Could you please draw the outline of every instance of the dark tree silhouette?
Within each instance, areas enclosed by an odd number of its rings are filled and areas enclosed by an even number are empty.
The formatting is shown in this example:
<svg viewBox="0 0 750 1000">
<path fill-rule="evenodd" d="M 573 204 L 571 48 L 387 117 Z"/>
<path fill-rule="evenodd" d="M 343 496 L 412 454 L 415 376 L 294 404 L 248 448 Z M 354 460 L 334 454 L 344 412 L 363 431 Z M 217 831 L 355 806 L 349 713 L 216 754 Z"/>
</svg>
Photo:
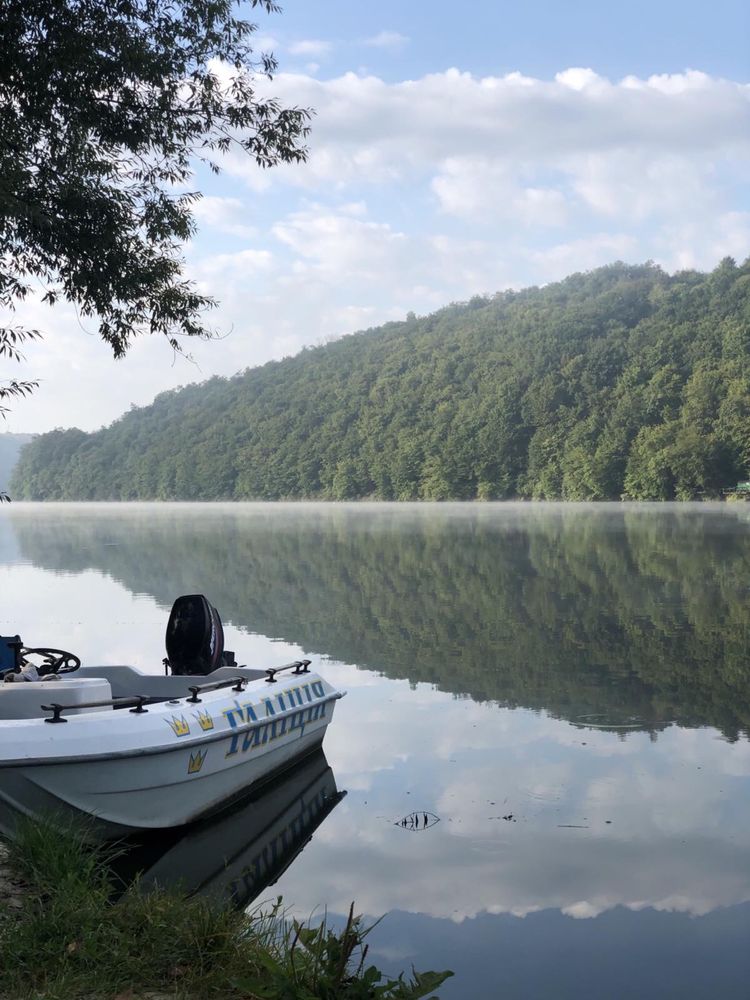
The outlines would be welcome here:
<svg viewBox="0 0 750 1000">
<path fill-rule="evenodd" d="M 39 334 L 12 323 L 14 307 L 39 286 L 47 303 L 63 299 L 75 304 L 81 316 L 97 318 L 100 334 L 119 358 L 135 334 L 163 334 L 177 350 L 182 336 L 208 336 L 204 313 L 214 303 L 183 278 L 181 246 L 195 228 L 190 206 L 199 195 L 185 191 L 197 161 L 217 172 L 221 155 L 236 145 L 262 167 L 304 159 L 309 110 L 284 106 L 258 92 L 258 78 L 271 76 L 277 64 L 271 54 L 255 54 L 250 44 L 256 25 L 234 15 L 236 0 L 6 0 L 0 20 L 0 310 L 0 359 L 20 360 L 20 344 Z M 32 391 L 33 381 L 0 381 L 0 401 Z M 273 0 L 249 0 L 249 6 L 271 12 L 279 10 Z"/>
</svg>

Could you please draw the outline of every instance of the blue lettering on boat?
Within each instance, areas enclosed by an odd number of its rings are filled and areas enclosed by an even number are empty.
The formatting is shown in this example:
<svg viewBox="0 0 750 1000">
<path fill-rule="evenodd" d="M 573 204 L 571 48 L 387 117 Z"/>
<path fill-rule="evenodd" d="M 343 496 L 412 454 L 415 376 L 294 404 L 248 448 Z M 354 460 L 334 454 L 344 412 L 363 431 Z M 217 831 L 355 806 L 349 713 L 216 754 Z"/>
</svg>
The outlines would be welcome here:
<svg viewBox="0 0 750 1000">
<path fill-rule="evenodd" d="M 280 718 L 270 718 L 242 731 L 232 732 L 230 746 L 225 754 L 225 758 L 240 752 L 245 753 L 256 747 L 264 745 L 286 735 L 299 731 L 300 738 L 304 733 L 305 725 L 326 717 L 327 702 L 318 702 Z M 237 709 L 227 710 L 234 713 L 234 722 L 230 719 L 230 727 L 237 729 L 237 716 L 242 709 L 238 705 Z M 257 717 L 253 714 L 252 720 L 257 722 Z M 251 722 L 248 716 L 246 722 Z"/>
</svg>

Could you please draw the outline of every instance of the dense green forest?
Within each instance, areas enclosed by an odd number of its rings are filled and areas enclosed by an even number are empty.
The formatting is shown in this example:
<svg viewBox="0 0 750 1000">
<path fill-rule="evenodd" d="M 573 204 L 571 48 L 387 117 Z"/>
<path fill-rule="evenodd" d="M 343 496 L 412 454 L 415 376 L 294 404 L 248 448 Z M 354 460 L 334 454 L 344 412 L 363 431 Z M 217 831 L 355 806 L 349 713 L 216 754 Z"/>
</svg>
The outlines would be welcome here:
<svg viewBox="0 0 750 1000">
<path fill-rule="evenodd" d="M 279 509 L 260 506 L 175 511 L 167 506 L 94 511 L 60 510 L 48 519 L 27 508 L 9 512 L 23 561 L 60 573 L 100 570 L 135 594 L 150 594 L 162 606 L 165 624 L 175 596 L 203 590 L 229 624 L 299 645 L 304 650 L 483 701 L 546 711 L 581 725 L 630 725 L 655 733 L 667 723 L 717 726 L 730 740 L 750 731 L 750 676 L 747 669 L 750 562 L 750 510 L 738 504 L 712 516 L 700 508 L 514 506 L 454 508 L 287 505 Z M 54 644 L 54 636 L 35 635 L 33 643 Z M 163 648 L 153 649 L 154 667 L 160 667 Z"/>
<path fill-rule="evenodd" d="M 6 488 L 10 481 L 13 470 L 18 460 L 21 450 L 25 444 L 32 440 L 33 435 L 4 432 L 0 434 L 0 490 Z"/>
<path fill-rule="evenodd" d="M 670 276 L 656 266 L 615 264 L 553 284 L 452 305 L 436 313 L 366 331 L 226 379 L 217 378 L 158 396 L 150 406 L 132 410 L 106 429 L 90 434 L 72 428 L 42 435 L 25 448 L 11 484 L 15 494 L 26 499 L 272 499 L 291 498 L 425 500 L 513 498 L 586 499 L 685 499 L 717 495 L 747 475 L 750 462 L 750 259 L 740 266 L 725 258 L 710 275 L 687 270 Z"/>
</svg>

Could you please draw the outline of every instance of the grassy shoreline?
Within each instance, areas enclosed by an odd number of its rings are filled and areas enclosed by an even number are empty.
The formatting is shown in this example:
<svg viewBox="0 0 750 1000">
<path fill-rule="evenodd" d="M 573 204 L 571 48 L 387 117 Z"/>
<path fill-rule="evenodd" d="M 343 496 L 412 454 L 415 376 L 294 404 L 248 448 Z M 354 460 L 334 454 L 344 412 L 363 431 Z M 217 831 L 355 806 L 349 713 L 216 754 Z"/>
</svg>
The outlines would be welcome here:
<svg viewBox="0 0 750 1000">
<path fill-rule="evenodd" d="M 366 928 L 351 910 L 344 930 L 336 933 L 324 924 L 306 925 L 285 918 L 280 899 L 269 909 L 247 913 L 178 891 L 161 889 L 142 891 L 136 882 L 118 893 L 108 863 L 112 858 L 112 848 L 93 847 L 72 829 L 62 833 L 47 822 L 23 822 L 15 840 L 0 851 L 0 999 L 5 1000 L 207 1000 L 413 1000 L 430 996 L 451 973 L 415 973 L 391 981 L 367 961 Z"/>
</svg>

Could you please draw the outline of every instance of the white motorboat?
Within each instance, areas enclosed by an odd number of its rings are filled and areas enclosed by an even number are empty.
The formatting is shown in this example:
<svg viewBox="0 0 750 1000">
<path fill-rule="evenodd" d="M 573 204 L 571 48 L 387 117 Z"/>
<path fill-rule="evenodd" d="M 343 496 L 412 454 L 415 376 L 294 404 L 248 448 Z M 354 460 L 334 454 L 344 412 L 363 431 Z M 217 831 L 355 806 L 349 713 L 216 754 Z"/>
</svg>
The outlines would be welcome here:
<svg viewBox="0 0 750 1000">
<path fill-rule="evenodd" d="M 208 815 L 319 747 L 341 693 L 309 668 L 309 659 L 266 670 L 235 665 L 233 654 L 224 651 L 221 623 L 213 607 L 199 594 L 177 599 L 168 623 L 166 675 L 147 674 L 129 665 L 82 666 L 74 655 L 55 650 L 23 650 L 18 642 L 5 640 L 4 648 L 14 659 L 0 687 L 0 826 L 9 835 L 17 815 L 65 814 L 87 819 L 92 836 L 115 836 L 137 829 L 174 827 Z"/>
</svg>

